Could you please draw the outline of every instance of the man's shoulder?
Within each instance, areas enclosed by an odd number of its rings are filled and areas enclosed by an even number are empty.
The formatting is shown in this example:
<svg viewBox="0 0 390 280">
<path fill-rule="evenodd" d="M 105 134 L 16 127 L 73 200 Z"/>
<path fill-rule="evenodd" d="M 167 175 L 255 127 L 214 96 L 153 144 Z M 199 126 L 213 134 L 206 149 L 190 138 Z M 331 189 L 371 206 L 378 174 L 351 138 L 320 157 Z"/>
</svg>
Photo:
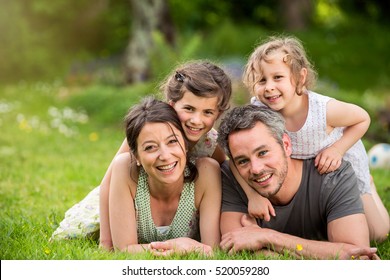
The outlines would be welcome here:
<svg viewBox="0 0 390 280">
<path fill-rule="evenodd" d="M 302 161 L 304 161 L 303 170 L 304 178 L 302 178 L 302 182 L 305 182 L 308 186 L 306 187 L 316 186 L 319 191 L 323 194 L 325 190 L 328 194 L 334 189 L 338 189 L 337 192 L 348 189 L 352 188 L 356 185 L 357 179 L 355 172 L 350 163 L 350 162 L 342 160 L 340 167 L 336 170 L 332 172 L 324 174 L 320 174 L 314 164 L 314 159 L 306 159 Z"/>
</svg>

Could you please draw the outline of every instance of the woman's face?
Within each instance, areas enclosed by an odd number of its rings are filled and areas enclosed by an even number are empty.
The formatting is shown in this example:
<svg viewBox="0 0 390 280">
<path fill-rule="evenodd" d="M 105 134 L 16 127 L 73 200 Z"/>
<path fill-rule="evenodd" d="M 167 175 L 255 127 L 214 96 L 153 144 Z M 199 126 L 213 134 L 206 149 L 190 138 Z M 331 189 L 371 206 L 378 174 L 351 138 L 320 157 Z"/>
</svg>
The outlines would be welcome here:
<svg viewBox="0 0 390 280">
<path fill-rule="evenodd" d="M 219 115 L 218 104 L 218 97 L 200 97 L 195 95 L 189 91 L 186 91 L 183 96 L 183 98 L 175 102 L 170 102 L 170 104 L 177 112 L 183 128 L 187 138 L 192 144 L 196 144 L 203 135 L 210 131 L 213 126 Z"/>
<path fill-rule="evenodd" d="M 157 182 L 163 184 L 171 184 L 184 179 L 184 171 L 186 164 L 185 144 L 182 133 L 170 123 L 146 123 L 139 135 L 137 141 L 137 158 L 140 163 L 153 182 Z"/>
</svg>

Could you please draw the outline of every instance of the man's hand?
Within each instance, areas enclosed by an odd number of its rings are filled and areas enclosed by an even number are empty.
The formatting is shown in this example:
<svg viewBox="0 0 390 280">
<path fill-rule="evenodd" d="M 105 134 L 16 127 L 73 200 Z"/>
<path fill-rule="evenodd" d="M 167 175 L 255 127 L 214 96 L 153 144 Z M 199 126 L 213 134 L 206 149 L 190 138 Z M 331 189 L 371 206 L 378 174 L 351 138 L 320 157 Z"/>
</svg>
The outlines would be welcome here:
<svg viewBox="0 0 390 280">
<path fill-rule="evenodd" d="M 235 229 L 229 232 L 224 234 L 221 239 L 220 245 L 222 249 L 227 251 L 231 254 L 240 251 L 245 250 L 256 251 L 261 249 L 267 245 L 262 242 L 261 237 L 264 230 L 257 225 L 254 218 L 252 218 L 247 215 L 243 215 L 241 219 L 241 224 L 243 227 Z"/>
</svg>

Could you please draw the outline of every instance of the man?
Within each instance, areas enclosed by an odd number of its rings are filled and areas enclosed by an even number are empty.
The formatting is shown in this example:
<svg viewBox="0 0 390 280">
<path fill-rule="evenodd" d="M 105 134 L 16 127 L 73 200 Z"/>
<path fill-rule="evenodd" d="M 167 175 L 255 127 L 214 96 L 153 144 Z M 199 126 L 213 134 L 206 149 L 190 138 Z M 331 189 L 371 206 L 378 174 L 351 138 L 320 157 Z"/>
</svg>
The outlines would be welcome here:
<svg viewBox="0 0 390 280">
<path fill-rule="evenodd" d="M 255 221 L 246 214 L 248 200 L 243 190 L 234 177 L 227 161 L 222 165 L 223 187 L 222 212 L 221 217 L 222 249 L 232 251 L 249 250 L 282 253 L 286 250 L 297 257 L 324 259 L 376 258 L 376 248 L 369 248 L 369 233 L 359 193 L 356 185 L 356 175 L 348 162 L 343 162 L 339 169 L 331 173 L 320 175 L 316 169 L 313 160 L 299 160 L 290 158 L 291 152 L 291 141 L 285 131 L 284 121 L 280 114 L 269 109 L 250 105 L 233 108 L 223 120 L 219 129 L 219 143 L 231 160 L 245 182 L 259 194 L 269 199 L 275 209 L 276 215 L 269 221 L 259 220 Z"/>
</svg>

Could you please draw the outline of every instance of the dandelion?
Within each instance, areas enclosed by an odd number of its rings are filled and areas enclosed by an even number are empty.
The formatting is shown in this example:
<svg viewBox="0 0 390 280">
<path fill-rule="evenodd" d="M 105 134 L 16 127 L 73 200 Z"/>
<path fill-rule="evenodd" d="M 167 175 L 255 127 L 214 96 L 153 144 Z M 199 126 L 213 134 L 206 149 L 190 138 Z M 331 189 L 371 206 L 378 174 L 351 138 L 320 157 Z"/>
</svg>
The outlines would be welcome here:
<svg viewBox="0 0 390 280">
<path fill-rule="evenodd" d="M 89 139 L 91 142 L 95 142 L 99 139 L 99 135 L 95 132 L 93 132 L 89 134 Z"/>
<path fill-rule="evenodd" d="M 351 257 L 351 260 L 354 260 L 355 258 L 355 256 L 353 254 Z"/>
<path fill-rule="evenodd" d="M 44 251 L 45 254 L 48 255 L 52 252 L 51 251 L 49 248 L 45 248 Z"/>
<path fill-rule="evenodd" d="M 20 121 L 19 124 L 19 129 L 23 131 L 30 132 L 31 132 L 32 128 L 26 119 L 24 119 Z"/>
<path fill-rule="evenodd" d="M 303 246 L 301 244 L 297 244 L 296 247 L 297 252 L 298 251 L 302 251 L 303 250 Z"/>
</svg>

